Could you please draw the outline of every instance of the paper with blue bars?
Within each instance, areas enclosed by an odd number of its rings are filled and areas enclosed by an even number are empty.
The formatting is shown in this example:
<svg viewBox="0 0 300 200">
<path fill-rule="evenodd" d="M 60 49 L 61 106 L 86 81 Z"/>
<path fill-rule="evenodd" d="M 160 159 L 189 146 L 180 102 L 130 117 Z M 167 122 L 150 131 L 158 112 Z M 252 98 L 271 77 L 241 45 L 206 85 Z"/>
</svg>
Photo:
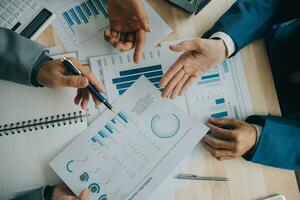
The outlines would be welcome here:
<svg viewBox="0 0 300 200">
<path fill-rule="evenodd" d="M 78 54 L 80 60 L 86 60 L 92 56 L 109 54 L 118 52 L 109 43 L 104 40 L 104 30 L 109 28 L 107 0 L 53 0 L 39 0 L 39 3 L 51 10 L 57 17 L 52 23 L 53 27 L 64 46 L 69 52 L 77 50 Z M 142 0 L 149 18 L 152 30 L 147 36 L 146 47 L 154 47 L 173 31 L 166 23 L 154 10 L 146 1 Z"/>
<path fill-rule="evenodd" d="M 146 200 L 162 182 L 192 150 L 200 140 L 208 131 L 207 127 L 190 116 L 180 109 L 170 100 L 161 98 L 159 90 L 142 75 L 113 105 L 115 113 L 107 110 L 85 130 L 50 163 L 51 167 L 77 196 L 85 188 L 89 188 L 89 200 L 102 200 L 106 199 L 117 200 Z"/>
<path fill-rule="evenodd" d="M 228 59 L 223 63 L 210 69 L 210 70 L 198 78 L 198 80 L 193 84 L 185 95 L 176 99 L 175 103 L 185 111 L 201 121 L 205 122 L 209 116 L 218 118 L 227 117 L 231 117 L 243 119 L 252 114 L 252 105 L 243 65 L 238 54 L 234 58 Z M 168 45 L 164 45 L 160 47 L 147 49 L 143 51 L 142 59 L 139 64 L 135 64 L 132 59 L 132 52 L 95 57 L 90 59 L 90 61 L 93 73 L 98 77 L 102 76 L 107 90 L 108 98 L 113 101 L 125 93 L 130 86 L 143 74 L 155 87 L 162 91 L 158 84 L 164 73 L 176 60 L 180 55 L 180 53 L 176 53 L 169 50 Z"/>
</svg>

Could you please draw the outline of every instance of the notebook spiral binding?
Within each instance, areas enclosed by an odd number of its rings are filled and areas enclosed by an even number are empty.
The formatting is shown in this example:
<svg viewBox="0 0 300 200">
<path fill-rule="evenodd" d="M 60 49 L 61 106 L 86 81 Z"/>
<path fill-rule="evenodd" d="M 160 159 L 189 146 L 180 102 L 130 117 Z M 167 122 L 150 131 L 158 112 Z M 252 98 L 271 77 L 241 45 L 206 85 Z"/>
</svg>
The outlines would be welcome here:
<svg viewBox="0 0 300 200">
<path fill-rule="evenodd" d="M 78 112 L 69 113 L 58 115 L 54 115 L 47 117 L 36 119 L 19 122 L 1 125 L 0 126 L 0 137 L 23 133 L 40 130 L 51 128 L 53 128 L 57 126 L 64 126 L 69 125 L 75 123 L 79 123 L 83 122 L 86 116 L 82 111 L 78 111 Z"/>
</svg>

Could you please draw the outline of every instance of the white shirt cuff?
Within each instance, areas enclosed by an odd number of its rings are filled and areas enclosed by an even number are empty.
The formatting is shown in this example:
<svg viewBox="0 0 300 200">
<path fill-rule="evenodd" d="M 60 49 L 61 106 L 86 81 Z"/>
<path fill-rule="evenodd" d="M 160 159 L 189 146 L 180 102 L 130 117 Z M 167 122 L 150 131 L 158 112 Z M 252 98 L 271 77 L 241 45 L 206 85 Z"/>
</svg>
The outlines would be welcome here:
<svg viewBox="0 0 300 200">
<path fill-rule="evenodd" d="M 256 139 L 256 143 L 255 146 L 257 146 L 258 141 L 262 132 L 263 128 L 262 126 L 254 124 L 252 124 L 256 129 L 257 135 Z"/>
<path fill-rule="evenodd" d="M 223 32 L 217 32 L 213 34 L 210 38 L 219 38 L 223 40 L 226 46 L 228 54 L 228 58 L 229 57 L 235 52 L 235 46 L 234 42 L 231 37 L 227 34 Z"/>
</svg>

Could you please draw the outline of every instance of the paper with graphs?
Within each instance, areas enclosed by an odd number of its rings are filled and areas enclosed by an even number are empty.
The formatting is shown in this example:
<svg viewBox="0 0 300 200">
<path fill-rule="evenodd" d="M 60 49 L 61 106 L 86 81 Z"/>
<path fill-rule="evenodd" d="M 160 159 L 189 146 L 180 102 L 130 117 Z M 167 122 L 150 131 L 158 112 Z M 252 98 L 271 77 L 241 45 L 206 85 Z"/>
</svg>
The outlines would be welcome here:
<svg viewBox="0 0 300 200">
<path fill-rule="evenodd" d="M 147 199 L 150 195 L 161 183 L 192 150 L 193 148 L 207 132 L 208 128 L 182 111 L 174 104 L 170 100 L 161 98 L 160 93 L 143 75 L 113 105 L 115 112 L 106 111 L 63 151 L 50 164 L 54 170 L 72 190 L 77 195 L 85 188 L 89 188 L 90 192 L 90 199 L 113 199 L 117 200 L 138 199 Z"/>
</svg>

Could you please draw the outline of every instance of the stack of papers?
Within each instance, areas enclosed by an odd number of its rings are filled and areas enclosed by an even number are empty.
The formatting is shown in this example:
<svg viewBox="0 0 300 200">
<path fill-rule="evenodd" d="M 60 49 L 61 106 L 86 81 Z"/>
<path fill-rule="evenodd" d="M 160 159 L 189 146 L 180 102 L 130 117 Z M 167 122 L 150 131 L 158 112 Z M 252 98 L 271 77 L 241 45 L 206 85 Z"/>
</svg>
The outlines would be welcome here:
<svg viewBox="0 0 300 200">
<path fill-rule="evenodd" d="M 221 117 L 232 117 L 244 119 L 253 113 L 252 105 L 243 65 L 239 53 L 236 56 L 213 68 L 197 80 L 187 92 L 187 94 L 173 101 L 176 105 L 199 121 L 199 123 L 206 123 L 208 116 Z M 176 60 L 182 54 L 173 52 L 169 50 L 169 45 L 177 43 L 180 41 L 172 41 L 164 43 L 159 47 L 146 49 L 143 54 L 143 59 L 139 64 L 135 64 L 132 60 L 132 52 L 127 52 L 111 55 L 100 56 L 89 59 L 93 73 L 97 78 L 101 79 L 107 89 L 107 95 L 110 101 L 118 99 L 121 95 L 126 94 L 127 89 L 142 75 L 146 76 L 151 83 L 161 91 L 158 85 L 159 80 L 167 70 Z M 175 199 L 175 191 L 191 185 L 189 181 L 178 180 L 173 177 L 180 173 L 186 173 L 187 165 L 197 159 L 202 155 L 208 154 L 199 143 L 194 149 L 190 155 L 184 160 L 160 186 L 152 195 L 149 199 Z"/>
<path fill-rule="evenodd" d="M 104 30 L 109 28 L 108 16 L 102 0 L 54 1 L 41 0 L 39 2 L 56 14 L 57 18 L 52 24 L 55 31 L 69 53 L 73 51 L 78 52 L 79 59 L 91 67 L 94 74 L 105 86 L 108 91 L 107 95 L 110 101 L 116 101 L 121 96 L 125 95 L 130 96 L 126 91 L 135 90 L 130 87 L 138 88 L 136 82 L 141 77 L 143 75 L 159 90 L 155 92 L 164 90 L 157 85 L 160 79 L 181 53 L 170 52 L 168 46 L 179 41 L 164 42 L 160 47 L 153 48 L 171 33 L 171 29 L 151 7 L 148 3 L 144 1 L 145 8 L 151 21 L 152 32 L 147 34 L 146 46 L 142 60 L 139 64 L 135 64 L 132 59 L 132 51 L 120 53 L 104 40 L 103 35 Z M 123 193 L 123 199 L 140 197 L 158 200 L 167 199 L 175 199 L 174 191 L 189 185 L 189 181 L 178 180 L 174 179 L 177 173 L 186 172 L 187 163 L 201 155 L 206 153 L 198 144 L 190 155 L 179 164 L 179 160 L 175 158 L 177 168 L 166 178 L 166 174 L 160 175 L 161 179 L 155 177 L 154 181 L 144 182 L 146 189 L 137 183 L 119 186 L 118 185 L 108 186 L 105 182 L 98 183 L 99 187 L 92 185 L 91 181 L 105 180 L 97 169 L 84 170 L 84 168 L 102 161 L 95 158 L 101 154 L 90 153 L 94 151 L 102 151 L 93 144 L 94 140 L 81 136 L 81 142 L 85 141 L 94 148 L 89 147 L 83 150 L 83 155 L 77 153 L 74 144 L 79 143 L 79 138 L 52 162 L 52 166 L 77 195 L 84 185 L 90 188 L 93 197 L 119 197 Z M 242 63 L 239 55 L 227 60 L 220 65 L 213 68 L 197 80 L 185 95 L 172 101 L 186 113 L 198 120 L 198 124 L 205 123 L 209 116 L 218 117 L 232 117 L 243 119 L 253 113 L 249 92 Z M 104 109 L 94 108 L 92 101 L 89 107 L 91 115 L 88 120 L 90 125 L 94 120 L 99 121 L 98 117 Z M 90 137 L 101 128 L 102 121 L 95 125 L 91 125 L 86 132 Z M 111 170 L 109 182 L 113 180 L 116 168 L 106 169 L 102 170 Z M 142 193 L 135 189 L 127 190 L 135 184 Z M 110 141 L 109 146 L 113 144 L 114 138 L 109 136 Z M 100 118 L 108 118 L 109 114 L 105 113 Z M 69 156 L 74 154 L 82 157 L 70 158 Z M 105 164 L 113 167 L 116 163 Z M 110 191 L 111 187 L 118 190 Z M 66 165 L 67 160 L 72 162 Z M 90 10 L 93 4 L 95 8 Z M 90 178 L 92 175 L 92 180 L 85 180 Z M 75 171 L 73 175 L 73 166 Z M 154 191 L 159 184 L 160 186 Z"/>
</svg>

